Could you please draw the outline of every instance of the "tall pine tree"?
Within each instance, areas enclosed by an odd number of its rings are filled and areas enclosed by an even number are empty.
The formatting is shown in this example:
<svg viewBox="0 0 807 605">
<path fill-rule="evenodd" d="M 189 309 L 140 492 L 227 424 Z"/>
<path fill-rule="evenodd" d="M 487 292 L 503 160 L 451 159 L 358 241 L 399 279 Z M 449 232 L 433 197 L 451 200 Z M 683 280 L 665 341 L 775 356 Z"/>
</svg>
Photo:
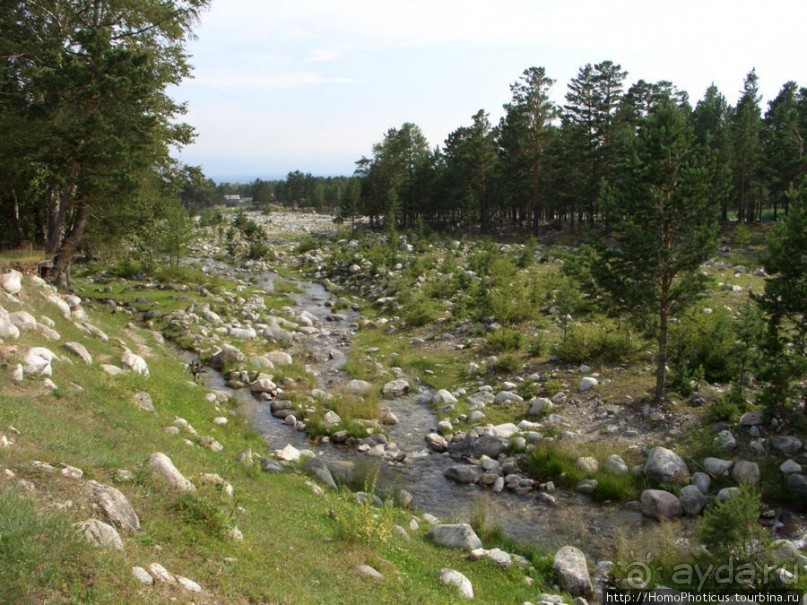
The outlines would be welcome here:
<svg viewBox="0 0 807 605">
<path fill-rule="evenodd" d="M 610 303 L 618 309 L 629 312 L 653 334 L 657 342 L 654 399 L 658 404 L 665 399 L 668 328 L 670 321 L 686 310 L 704 290 L 706 280 L 698 268 L 716 249 L 716 221 L 708 220 L 715 208 L 708 202 L 708 152 L 696 144 L 685 111 L 667 97 L 649 108 L 647 117 L 640 125 L 633 158 L 626 166 L 626 173 L 619 187 L 608 187 L 608 204 L 613 223 L 612 238 L 598 241 L 592 269 L 592 277 Z"/>
</svg>

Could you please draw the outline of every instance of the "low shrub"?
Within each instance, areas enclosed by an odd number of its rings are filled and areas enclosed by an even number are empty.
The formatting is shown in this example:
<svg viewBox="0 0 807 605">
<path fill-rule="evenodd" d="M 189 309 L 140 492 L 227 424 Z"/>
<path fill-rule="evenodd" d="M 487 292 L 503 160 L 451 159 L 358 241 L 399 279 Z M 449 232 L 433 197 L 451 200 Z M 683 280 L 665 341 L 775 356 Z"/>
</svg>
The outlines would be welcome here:
<svg viewBox="0 0 807 605">
<path fill-rule="evenodd" d="M 502 374 L 515 373 L 521 370 L 524 365 L 523 360 L 517 355 L 513 353 L 504 353 L 498 357 L 496 361 L 491 368 L 494 372 Z"/>
<path fill-rule="evenodd" d="M 374 506 L 371 498 L 365 498 L 357 501 L 355 494 L 344 487 L 333 507 L 328 512 L 333 524 L 336 538 L 347 543 L 368 546 L 387 543 L 394 533 L 395 519 L 395 509 L 391 501 L 385 501 L 380 508 Z M 365 485 L 364 493 L 373 494 L 375 487 L 375 481 Z"/>
<path fill-rule="evenodd" d="M 546 443 L 538 443 L 525 459 L 525 469 L 528 474 L 543 481 L 551 479 L 563 485 L 573 487 L 580 480 L 585 478 L 582 472 L 577 468 L 576 461 L 580 455 L 561 445 Z"/>
<path fill-rule="evenodd" d="M 528 400 L 539 395 L 541 391 L 541 387 L 540 383 L 532 380 L 526 380 L 518 384 L 517 391 L 518 395 L 522 397 L 523 399 Z"/>
<path fill-rule="evenodd" d="M 345 421 L 364 419 L 371 420 L 377 418 L 379 411 L 379 407 L 380 395 L 376 393 L 369 394 L 364 396 L 355 395 L 348 393 L 338 393 L 328 402 L 327 407 L 335 412 Z"/>
<path fill-rule="evenodd" d="M 670 386 L 687 396 L 692 390 L 691 383 L 702 379 L 711 383 L 728 381 L 735 377 L 737 370 L 737 362 L 741 357 L 741 352 L 739 347 L 737 329 L 728 311 L 720 308 L 710 314 L 698 313 L 689 315 L 671 328 L 668 352 L 669 363 L 673 371 Z"/>
<path fill-rule="evenodd" d="M 550 379 L 545 380 L 543 384 L 546 397 L 551 398 L 559 392 L 563 391 L 564 385 L 563 381 L 559 379 L 550 378 Z"/>
<path fill-rule="evenodd" d="M 199 493 L 186 493 L 181 495 L 171 504 L 171 510 L 187 523 L 199 527 L 205 535 L 220 539 L 226 538 L 230 530 L 234 527 L 233 520 L 234 508 L 227 510 L 225 506 L 210 495 Z"/>
<path fill-rule="evenodd" d="M 744 409 L 745 404 L 739 401 L 730 394 L 724 394 L 717 399 L 707 410 L 707 420 L 711 423 L 722 421 L 727 421 L 732 423 L 738 420 Z"/>
<path fill-rule="evenodd" d="M 603 472 L 598 472 L 595 476 L 597 481 L 597 485 L 591 495 L 592 499 L 599 502 L 614 501 L 623 501 L 637 499 L 640 494 L 641 485 L 640 487 L 637 477 L 629 473 L 623 474 L 611 474 Z"/>
<path fill-rule="evenodd" d="M 730 561 L 737 569 L 746 569 L 752 573 L 737 574 L 728 584 L 715 583 L 716 577 L 707 578 L 711 584 L 705 588 L 723 589 L 762 589 L 774 582 L 774 575 L 763 571 L 772 569 L 774 558 L 771 551 L 772 535 L 757 522 L 762 507 L 759 492 L 748 486 L 741 486 L 741 493 L 725 500 L 716 502 L 714 506 L 707 508 L 696 527 L 696 535 L 705 548 L 698 557 L 703 565 L 720 565 Z"/>
<path fill-rule="evenodd" d="M 527 341 L 527 352 L 532 357 L 539 357 L 545 353 L 547 348 L 546 340 L 541 332 L 539 332 Z"/>
<path fill-rule="evenodd" d="M 562 444 L 552 442 L 548 443 L 540 443 L 526 456 L 525 469 L 529 475 L 542 481 L 551 480 L 558 484 L 573 489 L 581 479 L 596 479 L 597 485 L 591 495 L 592 499 L 599 502 L 612 501 L 624 501 L 637 498 L 642 487 L 640 480 L 631 474 L 610 474 L 601 469 L 592 474 L 586 474 L 577 467 L 577 460 L 580 456 L 593 455 L 593 452 L 587 452 Z"/>
<path fill-rule="evenodd" d="M 409 327 L 420 327 L 428 324 L 434 321 L 440 316 L 441 310 L 441 306 L 435 301 L 423 296 L 413 296 L 410 300 L 403 304 L 404 309 L 402 314 L 402 318 Z"/>
<path fill-rule="evenodd" d="M 486 339 L 487 343 L 487 348 L 494 353 L 511 352 L 520 350 L 523 345 L 523 335 L 520 331 L 508 328 L 501 328 L 489 334 Z"/>
<path fill-rule="evenodd" d="M 554 353 L 566 363 L 579 363 L 593 361 L 598 361 L 606 363 L 623 363 L 634 357 L 637 351 L 637 346 L 633 339 L 631 331 L 624 325 L 616 325 L 612 320 L 603 320 L 597 324 L 575 324 L 569 327 L 566 334 L 554 348 Z"/>
</svg>

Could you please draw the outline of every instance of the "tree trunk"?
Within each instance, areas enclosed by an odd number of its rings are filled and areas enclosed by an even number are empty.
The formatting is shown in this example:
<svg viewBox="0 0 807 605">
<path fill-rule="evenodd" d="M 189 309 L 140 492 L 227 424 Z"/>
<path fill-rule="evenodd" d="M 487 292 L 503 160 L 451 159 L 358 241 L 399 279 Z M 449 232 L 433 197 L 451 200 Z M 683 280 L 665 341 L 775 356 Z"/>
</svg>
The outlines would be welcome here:
<svg viewBox="0 0 807 605">
<path fill-rule="evenodd" d="M 659 329 L 657 342 L 658 346 L 657 354 L 656 381 L 654 396 L 654 403 L 658 405 L 662 404 L 665 398 L 666 392 L 666 373 L 667 351 L 668 324 L 667 311 L 666 307 L 662 306 L 659 311 Z"/>
<path fill-rule="evenodd" d="M 73 256 L 83 236 L 85 230 L 87 218 L 87 208 L 86 201 L 82 200 L 78 200 L 76 204 L 76 212 L 72 226 L 65 236 L 56 253 L 54 259 L 54 265 L 48 276 L 48 281 L 62 288 L 67 288 L 70 284 L 70 268 Z"/>
<path fill-rule="evenodd" d="M 65 221 L 69 207 L 77 201 L 74 198 L 77 188 L 76 183 L 79 173 L 79 164 L 74 161 L 71 165 L 68 183 L 63 188 L 59 194 L 53 190 L 50 197 L 55 198 L 55 207 L 51 207 L 48 219 L 48 230 L 45 253 L 50 254 L 55 253 L 62 240 L 62 236 L 65 225 Z M 83 143 L 79 143 L 77 150 L 81 149 Z"/>
<path fill-rule="evenodd" d="M 13 209 L 12 210 L 15 236 L 17 240 L 16 245 L 18 246 L 22 244 L 24 240 L 24 235 L 20 219 L 19 202 L 16 192 L 13 188 L 11 192 Z"/>
</svg>

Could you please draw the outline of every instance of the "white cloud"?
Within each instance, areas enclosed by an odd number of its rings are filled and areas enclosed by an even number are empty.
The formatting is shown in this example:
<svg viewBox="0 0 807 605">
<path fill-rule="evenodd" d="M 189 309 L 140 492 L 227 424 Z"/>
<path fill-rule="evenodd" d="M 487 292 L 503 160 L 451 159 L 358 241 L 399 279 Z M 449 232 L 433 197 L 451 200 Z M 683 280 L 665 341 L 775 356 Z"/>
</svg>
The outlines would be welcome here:
<svg viewBox="0 0 807 605">
<path fill-rule="evenodd" d="M 337 59 L 342 55 L 338 50 L 320 48 L 312 51 L 307 60 L 310 62 L 330 62 Z"/>
</svg>

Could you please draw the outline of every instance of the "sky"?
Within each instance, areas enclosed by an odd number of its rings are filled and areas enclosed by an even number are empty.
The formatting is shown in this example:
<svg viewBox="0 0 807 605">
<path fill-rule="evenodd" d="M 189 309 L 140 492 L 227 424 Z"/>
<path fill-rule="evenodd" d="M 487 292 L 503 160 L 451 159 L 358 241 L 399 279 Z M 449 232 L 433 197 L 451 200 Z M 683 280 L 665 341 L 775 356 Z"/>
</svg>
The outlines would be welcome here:
<svg viewBox="0 0 807 605">
<path fill-rule="evenodd" d="M 212 0 L 187 47 L 195 76 L 169 91 L 172 97 L 188 105 L 184 121 L 196 128 L 196 142 L 175 154 L 184 164 L 202 167 L 206 175 L 220 183 L 282 178 L 293 169 L 323 176 L 351 175 L 359 158 L 372 155 L 372 145 L 383 140 L 384 133 L 409 121 L 419 125 L 432 147 L 441 145 L 451 131 L 471 123 L 471 116 L 483 108 L 496 124 L 510 98 L 510 87 L 529 66 L 543 67 L 554 82 L 550 95 L 555 102 L 562 105 L 568 84 L 585 64 L 611 60 L 628 71 L 627 86 L 641 79 L 648 81 L 668 80 L 689 93 L 693 106 L 713 82 L 732 105 L 739 98 L 745 76 L 754 67 L 758 76 L 763 109 L 789 79 L 807 87 L 807 2 L 803 0 L 664 0 Z"/>
</svg>

